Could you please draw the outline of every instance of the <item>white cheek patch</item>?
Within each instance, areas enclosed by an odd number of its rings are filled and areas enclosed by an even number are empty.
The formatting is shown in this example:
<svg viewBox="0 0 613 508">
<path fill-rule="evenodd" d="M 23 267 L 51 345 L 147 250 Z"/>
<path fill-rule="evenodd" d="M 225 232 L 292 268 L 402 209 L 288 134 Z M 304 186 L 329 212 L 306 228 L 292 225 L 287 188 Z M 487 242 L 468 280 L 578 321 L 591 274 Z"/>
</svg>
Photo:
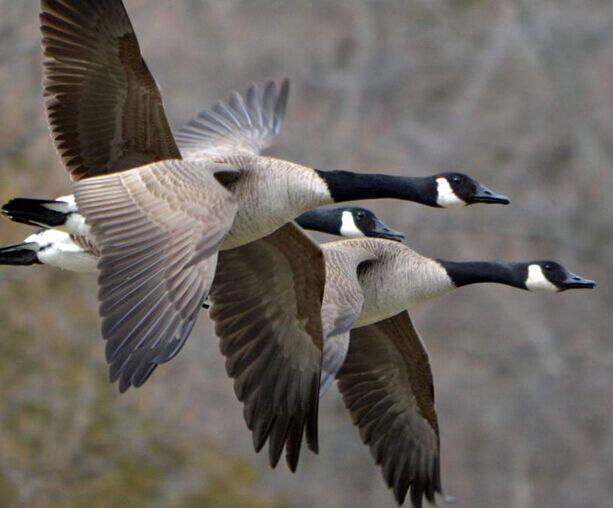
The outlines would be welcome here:
<svg viewBox="0 0 613 508">
<path fill-rule="evenodd" d="M 458 197 L 453 190 L 450 185 L 446 178 L 440 177 L 436 179 L 437 185 L 437 204 L 441 207 L 445 208 L 462 207 L 467 205 L 467 203 Z"/>
<path fill-rule="evenodd" d="M 543 272 L 542 267 L 536 264 L 533 264 L 528 266 L 528 276 L 526 282 L 526 288 L 532 291 L 550 291 L 557 292 L 558 288 L 546 278 Z"/>
<path fill-rule="evenodd" d="M 342 216 L 342 220 L 340 232 L 341 236 L 351 238 L 359 238 L 365 236 L 363 232 L 356 226 L 352 213 L 348 211 L 343 211 Z"/>
</svg>

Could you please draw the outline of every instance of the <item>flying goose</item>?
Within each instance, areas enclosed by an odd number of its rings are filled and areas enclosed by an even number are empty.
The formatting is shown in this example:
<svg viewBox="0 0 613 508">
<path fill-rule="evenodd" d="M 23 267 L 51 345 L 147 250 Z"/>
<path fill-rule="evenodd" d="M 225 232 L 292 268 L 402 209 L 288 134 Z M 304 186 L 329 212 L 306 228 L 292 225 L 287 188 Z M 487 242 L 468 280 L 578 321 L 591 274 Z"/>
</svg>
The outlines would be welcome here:
<svg viewBox="0 0 613 508">
<path fill-rule="evenodd" d="M 412 501 L 418 506 L 424 494 L 428 500 L 441 489 L 438 459 L 438 435 L 427 355 L 412 326 L 406 309 L 465 285 L 480 282 L 494 282 L 531 290 L 561 290 L 594 286 L 593 282 L 571 274 L 555 262 L 505 263 L 495 262 L 461 263 L 435 260 L 420 255 L 398 242 L 369 238 L 326 243 L 320 247 L 302 242 L 299 257 L 293 256 L 280 260 L 270 244 L 281 245 L 276 234 L 224 253 L 210 295 L 213 305 L 210 313 L 226 362 L 226 370 L 233 379 L 236 395 L 243 402 L 245 419 L 258 452 L 269 438 L 269 456 L 271 467 L 276 465 L 283 449 L 284 436 L 292 435 L 286 444 L 286 460 L 293 471 L 298 461 L 303 426 L 309 448 L 318 451 L 311 432 L 316 424 L 317 404 L 313 401 L 310 411 L 305 399 L 291 395 L 303 389 L 320 369 L 320 355 L 283 328 L 283 307 L 296 308 L 300 303 L 286 296 L 292 294 L 285 274 L 299 271 L 322 248 L 326 266 L 326 277 L 321 311 L 324 337 L 320 391 L 322 395 L 337 374 L 344 399 L 366 443 L 370 445 L 377 462 L 384 464 L 384 476 L 400 503 L 412 484 Z M 385 343 L 369 337 L 392 335 Z M 291 401 L 305 401 L 297 412 Z M 359 337 L 354 347 L 349 335 Z"/>
<path fill-rule="evenodd" d="M 320 390 L 322 395 L 336 376 L 345 403 L 377 463 L 382 465 L 384 477 L 399 503 L 403 502 L 410 487 L 413 506 L 421 506 L 423 497 L 433 502 L 435 492 L 441 492 L 438 430 L 431 373 L 427 354 L 406 309 L 467 284 L 493 282 L 533 291 L 563 291 L 569 289 L 594 287 L 594 282 L 572 274 L 554 261 L 534 261 L 526 263 L 487 262 L 455 262 L 430 259 L 397 242 L 369 238 L 338 241 L 321 245 L 326 261 L 326 277 L 322 307 L 324 343 Z M 298 390 L 309 380 L 308 373 L 319 371 L 319 357 L 290 335 L 282 335 L 275 343 L 266 331 L 278 310 L 270 301 L 295 305 L 280 297 L 289 291 L 282 282 L 266 283 L 290 268 L 272 264 L 274 253 L 268 247 L 268 237 L 240 248 L 247 251 L 244 256 L 234 256 L 234 251 L 223 252 L 226 259 L 219 269 L 210 295 L 214 303 L 210 316 L 215 322 L 229 375 L 235 379 L 235 392 L 244 405 L 244 414 L 258 452 L 270 437 L 269 456 L 273 468 L 279 459 L 285 434 L 296 436 L 287 442 L 286 457 L 291 469 L 295 469 L 300 451 L 301 424 L 306 425 L 308 447 L 316 449 L 309 435 L 309 427 L 315 424 L 316 410 L 285 414 L 287 391 Z M 287 365 L 292 366 L 291 382 L 287 382 Z M 246 259 L 258 260 L 250 264 Z"/>
<path fill-rule="evenodd" d="M 229 101 L 202 112 L 173 138 L 163 107 L 161 94 L 140 53 L 139 45 L 123 3 L 119 0 L 41 0 L 41 18 L 45 104 L 51 132 L 58 153 L 73 181 L 74 208 L 72 218 L 64 224 L 67 233 L 74 234 L 73 223 L 99 249 L 98 274 L 100 311 L 111 380 L 119 382 L 119 391 L 143 385 L 157 366 L 175 357 L 186 341 L 215 277 L 216 267 L 250 254 L 249 242 L 265 238 L 268 260 L 275 266 L 284 266 L 288 270 L 268 284 L 285 284 L 281 302 L 269 302 L 279 320 L 253 331 L 270 334 L 277 341 L 282 333 L 291 337 L 318 359 L 323 347 L 321 306 L 325 277 L 324 257 L 313 242 L 288 221 L 309 210 L 327 204 L 365 198 L 398 198 L 437 207 L 465 206 L 476 202 L 508 204 L 508 199 L 485 188 L 466 175 L 451 172 L 422 178 L 359 174 L 345 171 L 324 171 L 261 155 L 279 133 L 286 109 L 290 83 L 269 81 L 263 89 L 251 84 L 244 98 L 235 92 Z M 318 403 L 319 371 L 311 373 L 310 381 L 300 380 L 278 407 L 282 410 L 300 405 L 308 412 L 307 441 L 316 449 L 316 413 L 310 409 Z M 298 438 L 299 431 L 286 432 L 287 437 L 274 433 L 277 443 Z M 227 318 L 231 311 L 227 305 L 216 314 Z M 46 224 L 37 215 L 31 222 Z M 246 394 L 253 385 L 245 384 Z M 215 300 L 224 301 L 218 292 Z"/>
<path fill-rule="evenodd" d="M 336 335 L 326 336 L 322 373 L 322 392 L 335 376 L 344 402 L 360 432 L 362 440 L 368 445 L 377 464 L 381 465 L 384 478 L 399 504 L 403 503 L 409 489 L 413 506 L 421 506 L 423 496 L 432 503 L 436 492 L 441 493 L 438 423 L 434 403 L 434 389 L 427 351 L 412 323 L 407 310 L 424 301 L 438 297 L 456 288 L 475 283 L 497 283 L 532 291 L 562 291 L 578 288 L 594 288 L 595 282 L 570 273 L 558 263 L 551 261 L 534 261 L 522 263 L 496 262 L 454 262 L 427 258 L 401 244 L 384 240 L 363 239 L 333 242 L 323 245 L 327 271 L 327 287 L 335 272 L 346 278 L 350 270 L 354 284 L 342 286 L 358 303 L 353 309 L 354 324 L 347 321 L 335 331 Z M 326 313 L 326 306 L 337 306 L 337 300 L 329 301 L 325 295 L 322 312 Z M 342 301 L 344 306 L 350 298 L 346 295 Z M 364 252 L 361 258 L 356 256 L 356 251 Z"/>
</svg>

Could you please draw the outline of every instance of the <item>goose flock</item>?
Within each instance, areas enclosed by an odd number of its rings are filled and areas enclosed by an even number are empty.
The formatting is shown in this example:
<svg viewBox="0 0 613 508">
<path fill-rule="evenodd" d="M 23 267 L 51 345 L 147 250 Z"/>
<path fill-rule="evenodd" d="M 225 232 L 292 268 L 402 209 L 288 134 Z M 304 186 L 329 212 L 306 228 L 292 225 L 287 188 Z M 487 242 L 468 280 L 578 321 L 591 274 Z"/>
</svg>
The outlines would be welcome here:
<svg viewBox="0 0 613 508">
<path fill-rule="evenodd" d="M 275 467 L 284 451 L 289 469 L 296 471 L 303 439 L 311 450 L 318 453 L 318 402 L 335 380 L 352 419 L 399 504 L 408 496 L 416 508 L 442 494 L 438 421 L 434 403 L 433 380 L 428 355 L 408 313 L 413 306 L 473 283 L 496 283 L 532 291 L 557 291 L 594 287 L 596 283 L 573 274 L 556 262 L 545 260 L 525 262 L 480 261 L 464 262 L 428 258 L 403 245 L 403 235 L 384 224 L 368 209 L 352 206 L 320 207 L 350 201 L 381 198 L 405 200 L 436 208 L 453 208 L 477 204 L 509 204 L 509 200 L 462 173 L 442 173 L 423 178 L 317 169 L 260 154 L 272 145 L 283 124 L 290 89 L 288 80 L 248 86 L 245 94 L 232 93 L 229 100 L 202 111 L 174 135 L 165 114 L 159 90 L 143 58 L 122 0 L 41 0 L 41 19 L 45 105 L 53 142 L 72 181 L 72 194 L 55 199 L 12 198 L 1 210 L 11 220 L 39 228 L 22 242 L 0 248 L 0 265 L 43 265 L 73 271 L 98 273 L 101 328 L 111 380 L 122 391 L 143 385 L 157 367 L 179 354 L 204 306 L 212 322 L 257 452 L 267 443 L 271 467 Z M 304 230 L 322 231 L 345 238 L 319 245 Z"/>
</svg>

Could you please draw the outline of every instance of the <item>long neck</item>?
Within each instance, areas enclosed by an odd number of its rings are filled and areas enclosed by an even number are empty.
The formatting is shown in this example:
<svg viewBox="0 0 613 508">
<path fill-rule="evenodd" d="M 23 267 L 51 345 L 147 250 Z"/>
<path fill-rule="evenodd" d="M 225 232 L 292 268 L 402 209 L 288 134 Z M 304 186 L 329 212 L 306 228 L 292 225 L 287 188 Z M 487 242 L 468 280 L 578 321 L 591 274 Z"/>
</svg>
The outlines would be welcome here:
<svg viewBox="0 0 613 508">
<path fill-rule="evenodd" d="M 304 229 L 332 234 L 339 234 L 340 225 L 335 224 L 334 216 L 327 210 L 316 209 L 304 213 L 295 219 L 295 222 Z"/>
<path fill-rule="evenodd" d="M 525 285 L 519 269 L 519 265 L 512 263 L 508 263 L 492 261 L 478 262 L 456 262 L 439 260 L 439 262 L 445 269 L 456 287 L 479 283 L 495 283 L 502 284 L 522 289 L 525 289 Z"/>
<path fill-rule="evenodd" d="M 430 181 L 425 177 L 405 177 L 380 174 L 364 174 L 337 170 L 331 171 L 315 170 L 326 183 L 329 189 L 334 202 L 342 202 L 367 199 L 392 198 L 406 200 L 436 207 L 435 186 L 429 185 Z"/>
</svg>

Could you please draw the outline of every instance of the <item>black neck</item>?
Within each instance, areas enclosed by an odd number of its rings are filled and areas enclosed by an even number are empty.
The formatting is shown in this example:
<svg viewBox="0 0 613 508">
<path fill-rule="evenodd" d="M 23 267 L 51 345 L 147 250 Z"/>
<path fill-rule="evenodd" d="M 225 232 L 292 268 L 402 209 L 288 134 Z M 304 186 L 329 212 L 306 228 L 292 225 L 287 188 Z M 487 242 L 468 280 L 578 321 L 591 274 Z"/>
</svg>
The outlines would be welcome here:
<svg viewBox="0 0 613 508">
<path fill-rule="evenodd" d="M 394 176 L 382 174 L 364 174 L 337 170 L 331 171 L 315 170 L 326 183 L 333 199 L 337 203 L 356 200 L 388 198 L 402 199 L 436 207 L 436 186 L 432 183 L 432 179 L 427 177 L 414 177 Z"/>
<path fill-rule="evenodd" d="M 332 234 L 336 235 L 340 234 L 340 225 L 338 220 L 334 215 L 332 211 L 328 210 L 315 209 L 304 213 L 295 219 L 295 222 L 304 229 Z"/>
<path fill-rule="evenodd" d="M 523 274 L 522 267 L 519 263 L 489 262 L 455 262 L 438 260 L 440 264 L 444 267 L 456 287 L 479 283 L 497 283 L 511 286 L 522 289 L 526 289 L 525 284 L 525 277 Z"/>
</svg>

